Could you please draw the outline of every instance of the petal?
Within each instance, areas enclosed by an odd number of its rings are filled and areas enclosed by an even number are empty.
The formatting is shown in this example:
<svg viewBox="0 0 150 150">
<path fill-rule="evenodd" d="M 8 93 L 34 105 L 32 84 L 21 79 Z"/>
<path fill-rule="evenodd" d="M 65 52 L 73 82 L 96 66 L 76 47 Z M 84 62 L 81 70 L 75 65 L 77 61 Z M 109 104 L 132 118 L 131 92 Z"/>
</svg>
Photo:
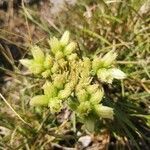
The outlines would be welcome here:
<svg viewBox="0 0 150 150">
<path fill-rule="evenodd" d="M 70 35 L 69 31 L 65 31 L 60 40 L 61 44 L 64 46 L 66 46 L 69 42 Z"/>
<path fill-rule="evenodd" d="M 110 69 L 111 74 L 113 78 L 118 79 L 122 79 L 126 78 L 126 74 L 122 71 L 120 69 L 114 68 L 112 69 Z"/>
<path fill-rule="evenodd" d="M 35 60 L 35 61 L 39 62 L 43 62 L 45 58 L 43 51 L 39 48 L 41 47 L 36 46 L 32 46 L 34 47 L 31 47 L 31 51 L 33 56 Z"/>
<path fill-rule="evenodd" d="M 62 49 L 61 44 L 59 41 L 56 37 L 54 37 L 49 40 L 48 41 L 49 44 L 51 48 L 51 51 L 54 53 L 52 54 L 56 54 L 56 52 L 61 51 L 61 47 Z"/>
<path fill-rule="evenodd" d="M 53 58 L 48 54 L 46 54 L 45 61 L 44 62 L 44 66 L 46 69 L 50 69 L 53 65 Z"/>
<path fill-rule="evenodd" d="M 102 60 L 104 67 L 108 67 L 112 65 L 112 64 L 115 60 L 117 56 L 117 53 L 116 53 L 112 50 L 110 51 L 106 54 L 103 56 Z"/>
<path fill-rule="evenodd" d="M 27 59 L 21 59 L 20 62 L 21 64 L 28 68 L 33 64 L 33 60 Z"/>
<path fill-rule="evenodd" d="M 102 100 L 104 93 L 102 89 L 98 89 L 95 93 L 92 94 L 90 101 L 92 104 L 100 104 L 98 103 Z"/>
<path fill-rule="evenodd" d="M 69 55 L 74 51 L 76 47 L 76 43 L 74 42 L 69 43 L 66 47 L 65 46 L 64 53 L 65 55 Z"/>
</svg>

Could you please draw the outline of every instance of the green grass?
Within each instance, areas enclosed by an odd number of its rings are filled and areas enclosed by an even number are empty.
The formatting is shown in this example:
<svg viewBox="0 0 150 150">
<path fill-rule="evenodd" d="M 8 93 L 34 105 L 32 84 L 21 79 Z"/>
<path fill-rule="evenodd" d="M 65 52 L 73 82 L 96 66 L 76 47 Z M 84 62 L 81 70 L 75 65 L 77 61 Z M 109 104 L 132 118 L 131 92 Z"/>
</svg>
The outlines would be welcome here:
<svg viewBox="0 0 150 150">
<path fill-rule="evenodd" d="M 117 65 L 128 75 L 128 78 L 121 82 L 116 81 L 111 85 L 105 87 L 108 93 L 104 102 L 105 104 L 115 107 L 115 116 L 114 121 L 107 124 L 104 122 L 98 125 L 102 128 L 107 128 L 110 134 L 110 137 L 114 137 L 119 141 L 120 137 L 123 143 L 119 149 L 123 149 L 124 144 L 132 149 L 144 149 L 148 150 L 148 145 L 150 142 L 150 101 L 149 103 L 150 95 L 150 25 L 149 23 L 150 13 L 143 14 L 140 10 L 145 1 L 140 0 L 126 0 L 118 2 L 112 2 L 105 0 L 100 2 L 97 0 L 79 0 L 74 7 L 66 6 L 67 12 L 63 11 L 60 15 L 56 16 L 53 26 L 49 26 L 46 20 L 41 19 L 34 11 L 28 11 L 33 8 L 27 8 L 23 7 L 22 11 L 25 27 L 27 23 L 29 28 L 34 25 L 39 32 L 45 34 L 42 37 L 38 36 L 30 43 L 37 43 L 42 46 L 47 47 L 46 37 L 55 35 L 59 37 L 66 30 L 70 30 L 72 38 L 78 42 L 78 47 L 81 53 L 91 55 L 96 55 L 100 53 L 104 53 L 113 49 L 117 51 L 118 55 Z M 59 117 L 62 117 L 63 113 L 58 115 L 57 117 L 50 114 L 48 109 L 35 108 L 35 109 L 29 107 L 29 103 L 30 99 L 34 94 L 39 92 L 39 88 L 43 81 L 38 80 L 32 76 L 26 74 L 21 70 L 20 66 L 14 66 L 15 62 L 7 51 L 0 46 L 0 53 L 2 53 L 9 64 L 13 66 L 14 71 L 7 70 L 7 68 L 0 68 L 10 75 L 9 82 L 1 85 L 0 116 L 0 149 L 25 149 L 29 150 L 40 149 L 50 149 L 50 147 L 55 145 L 56 143 L 65 147 L 70 147 L 75 146 L 79 137 L 77 135 L 75 131 L 80 131 L 82 135 L 89 134 L 80 124 L 75 126 L 76 120 L 68 118 L 68 122 L 59 120 Z M 0 38 L 19 46 L 21 48 L 26 49 L 30 39 L 26 39 L 24 45 L 22 46 L 16 42 L 9 39 L 6 35 L 15 36 L 8 32 L 1 32 Z M 2 126 L 5 132 L 1 135 Z M 139 145 L 142 141 L 143 146 Z M 8 80 L 5 76 L 4 80 Z"/>
</svg>

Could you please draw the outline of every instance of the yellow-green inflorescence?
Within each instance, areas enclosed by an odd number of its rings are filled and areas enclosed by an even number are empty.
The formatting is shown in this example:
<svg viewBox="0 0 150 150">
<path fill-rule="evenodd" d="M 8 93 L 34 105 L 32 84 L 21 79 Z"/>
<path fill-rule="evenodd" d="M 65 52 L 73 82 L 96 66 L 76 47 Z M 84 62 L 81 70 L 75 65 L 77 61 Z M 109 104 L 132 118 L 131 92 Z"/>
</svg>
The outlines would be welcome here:
<svg viewBox="0 0 150 150">
<path fill-rule="evenodd" d="M 117 55 L 114 51 L 110 51 L 103 56 L 96 56 L 92 58 L 87 57 L 79 56 L 76 49 L 77 44 L 69 39 L 70 34 L 67 30 L 60 39 L 54 37 L 47 41 L 49 42 L 50 48 L 49 52 L 45 52 L 38 46 L 32 46 L 31 50 L 32 56 L 33 54 L 33 59 L 25 59 L 19 60 L 23 65 L 28 68 L 30 72 L 36 75 L 43 77 L 46 81 L 42 88 L 44 95 L 38 95 L 32 98 L 30 102 L 30 106 L 48 106 L 52 113 L 59 113 L 62 109 L 67 107 L 74 111 L 78 116 L 82 118 L 87 117 L 90 113 L 94 113 L 101 118 L 113 119 L 113 108 L 107 106 L 103 106 L 101 102 L 104 96 L 104 91 L 102 87 L 102 82 L 108 83 L 112 83 L 113 79 L 123 79 L 127 76 L 122 71 L 114 67 L 114 62 L 116 59 Z"/>
</svg>

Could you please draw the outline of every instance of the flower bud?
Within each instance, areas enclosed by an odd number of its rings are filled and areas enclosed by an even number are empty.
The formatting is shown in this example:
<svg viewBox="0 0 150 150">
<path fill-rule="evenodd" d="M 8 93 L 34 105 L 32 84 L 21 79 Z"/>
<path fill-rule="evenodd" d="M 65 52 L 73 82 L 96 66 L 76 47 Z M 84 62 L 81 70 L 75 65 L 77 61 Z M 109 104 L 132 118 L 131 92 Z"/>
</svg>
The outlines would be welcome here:
<svg viewBox="0 0 150 150">
<path fill-rule="evenodd" d="M 76 43 L 74 42 L 69 43 L 65 48 L 64 51 L 64 55 L 67 55 L 65 56 L 72 54 L 72 53 L 75 49 L 76 47 Z"/>
<path fill-rule="evenodd" d="M 80 101 L 78 102 L 83 102 L 88 100 L 89 99 L 89 95 L 85 89 L 83 89 L 77 92 L 76 93 L 77 99 Z"/>
<path fill-rule="evenodd" d="M 69 89 L 66 89 L 59 91 L 58 96 L 60 99 L 67 99 L 71 94 L 71 90 Z"/>
<path fill-rule="evenodd" d="M 87 116 L 91 110 L 91 106 L 89 101 L 84 101 L 86 102 L 81 102 L 77 109 L 77 111 L 79 115 L 79 116 L 83 116 L 83 115 Z"/>
<path fill-rule="evenodd" d="M 73 80 L 72 78 L 72 81 L 71 81 L 67 83 L 66 82 L 65 89 L 68 90 L 72 90 L 70 91 L 74 90 L 74 88 L 76 84 Z"/>
<path fill-rule="evenodd" d="M 83 60 L 83 66 L 89 70 L 91 70 L 91 61 L 88 57 L 84 57 Z"/>
<path fill-rule="evenodd" d="M 65 31 L 60 40 L 60 43 L 63 45 L 61 46 L 66 46 L 69 42 L 70 35 L 69 31 Z"/>
<path fill-rule="evenodd" d="M 59 67 L 58 63 L 54 63 L 53 67 L 51 69 L 52 73 L 55 73 L 59 71 Z"/>
<path fill-rule="evenodd" d="M 126 74 L 120 70 L 116 68 L 112 68 L 114 69 L 109 69 L 110 72 L 113 78 L 118 79 L 122 79 L 126 78 Z"/>
<path fill-rule="evenodd" d="M 29 70 L 34 74 L 39 74 L 43 72 L 44 71 L 44 67 L 42 63 L 38 63 L 34 61 L 33 62 L 31 66 L 30 64 Z"/>
<path fill-rule="evenodd" d="M 76 53 L 74 53 L 72 54 L 67 56 L 67 58 L 69 61 L 73 61 L 77 59 L 78 57 Z"/>
<path fill-rule="evenodd" d="M 51 98 L 49 101 L 48 107 L 49 106 L 51 111 L 53 114 L 56 113 L 60 112 L 62 108 L 62 100 L 57 97 L 53 97 L 55 98 Z"/>
<path fill-rule="evenodd" d="M 40 49 L 41 48 L 37 46 L 33 46 L 32 48 L 31 46 L 31 50 L 34 60 L 39 63 L 43 63 L 45 58 L 43 51 Z"/>
<path fill-rule="evenodd" d="M 104 55 L 101 61 L 103 62 L 104 67 L 107 67 L 112 65 L 112 64 L 115 60 L 117 56 L 117 54 L 112 50 L 110 51 L 106 54 Z"/>
<path fill-rule="evenodd" d="M 28 68 L 31 68 L 29 67 L 33 64 L 34 60 L 25 59 L 21 59 L 20 62 L 22 65 Z"/>
<path fill-rule="evenodd" d="M 51 68 L 53 64 L 53 60 L 51 56 L 48 54 L 47 54 L 45 58 L 44 65 L 44 66 L 46 69 L 50 69 Z"/>
<path fill-rule="evenodd" d="M 62 59 L 64 56 L 63 52 L 61 51 L 57 51 L 59 52 L 56 52 L 55 56 L 56 60 Z"/>
<path fill-rule="evenodd" d="M 81 71 L 80 74 L 82 78 L 89 77 L 91 72 L 91 62 L 89 58 L 87 57 L 83 57 L 83 60 L 80 65 L 81 65 L 81 69 L 80 67 Z"/>
<path fill-rule="evenodd" d="M 86 89 L 88 93 L 93 94 L 98 90 L 99 86 L 98 84 L 94 84 L 92 85 L 88 85 Z"/>
<path fill-rule="evenodd" d="M 57 89 L 51 82 L 47 81 L 46 82 L 43 86 L 45 96 L 46 95 L 49 97 L 56 97 L 58 93 Z"/>
<path fill-rule="evenodd" d="M 49 44 L 51 48 L 52 53 L 55 54 L 59 51 L 61 51 L 62 47 L 60 42 L 59 41 L 56 37 L 54 37 L 49 40 L 48 41 Z"/>
<path fill-rule="evenodd" d="M 47 71 L 42 72 L 42 77 L 45 78 L 49 77 L 51 74 L 51 70 L 47 69 L 49 70 L 45 70 Z"/>
<path fill-rule="evenodd" d="M 105 69 L 99 69 L 97 73 L 97 77 L 103 82 L 112 83 L 113 79 L 113 78 L 109 70 Z"/>
<path fill-rule="evenodd" d="M 66 66 L 67 62 L 67 60 L 66 62 L 64 58 L 61 59 L 60 60 L 59 58 L 58 63 L 61 68 L 64 68 Z"/>
<path fill-rule="evenodd" d="M 66 74 L 60 74 L 62 75 L 57 75 L 54 80 L 54 83 L 53 83 L 56 88 L 61 89 L 64 87 L 64 83 L 66 82 Z"/>
<path fill-rule="evenodd" d="M 93 104 L 99 104 L 103 97 L 104 93 L 101 89 L 99 89 L 95 92 L 97 93 L 93 93 L 90 99 L 90 102 Z"/>
<path fill-rule="evenodd" d="M 110 107 L 105 106 L 101 105 L 95 105 L 94 109 L 95 107 L 95 111 L 100 117 L 104 118 L 113 119 L 113 117 L 114 113 L 112 108 Z"/>
<path fill-rule="evenodd" d="M 30 105 L 33 106 L 47 106 L 49 101 L 49 98 L 45 95 L 40 95 L 33 97 L 30 101 Z"/>
<path fill-rule="evenodd" d="M 92 69 L 93 73 L 95 73 L 96 74 L 99 69 L 103 67 L 102 63 L 99 57 L 95 57 L 92 62 Z"/>
</svg>

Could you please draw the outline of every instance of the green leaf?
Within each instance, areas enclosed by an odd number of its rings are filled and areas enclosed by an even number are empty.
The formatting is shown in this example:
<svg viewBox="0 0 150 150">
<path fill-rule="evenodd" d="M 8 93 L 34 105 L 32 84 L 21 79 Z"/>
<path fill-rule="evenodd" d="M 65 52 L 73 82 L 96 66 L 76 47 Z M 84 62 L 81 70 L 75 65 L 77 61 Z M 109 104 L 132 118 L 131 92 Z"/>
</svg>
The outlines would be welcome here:
<svg viewBox="0 0 150 150">
<path fill-rule="evenodd" d="M 76 99 L 72 98 L 68 98 L 68 106 L 74 111 L 78 108 L 79 104 L 79 103 Z"/>
<path fill-rule="evenodd" d="M 90 112 L 92 110 L 91 105 L 89 101 L 84 101 L 86 102 L 81 102 L 77 109 L 77 111 L 79 116 L 87 116 Z"/>
<path fill-rule="evenodd" d="M 89 116 L 85 118 L 84 121 L 85 126 L 87 130 L 93 133 L 95 129 L 95 117 L 91 117 Z"/>
<path fill-rule="evenodd" d="M 126 133 L 128 135 L 125 135 L 131 139 L 131 140 L 135 145 L 138 150 L 140 150 L 140 149 L 136 141 L 133 136 L 128 129 L 127 126 L 133 130 L 133 132 L 136 132 L 134 133 L 138 132 L 139 133 L 138 129 L 134 126 L 134 125 L 122 111 L 118 108 L 116 109 L 115 110 L 116 117 L 118 117 L 118 120 L 122 127 Z"/>
<path fill-rule="evenodd" d="M 127 135 L 134 144 L 136 146 L 137 150 L 140 150 L 140 148 L 133 136 L 130 132 L 125 124 L 121 121 L 120 122 L 120 123 Z"/>
</svg>

